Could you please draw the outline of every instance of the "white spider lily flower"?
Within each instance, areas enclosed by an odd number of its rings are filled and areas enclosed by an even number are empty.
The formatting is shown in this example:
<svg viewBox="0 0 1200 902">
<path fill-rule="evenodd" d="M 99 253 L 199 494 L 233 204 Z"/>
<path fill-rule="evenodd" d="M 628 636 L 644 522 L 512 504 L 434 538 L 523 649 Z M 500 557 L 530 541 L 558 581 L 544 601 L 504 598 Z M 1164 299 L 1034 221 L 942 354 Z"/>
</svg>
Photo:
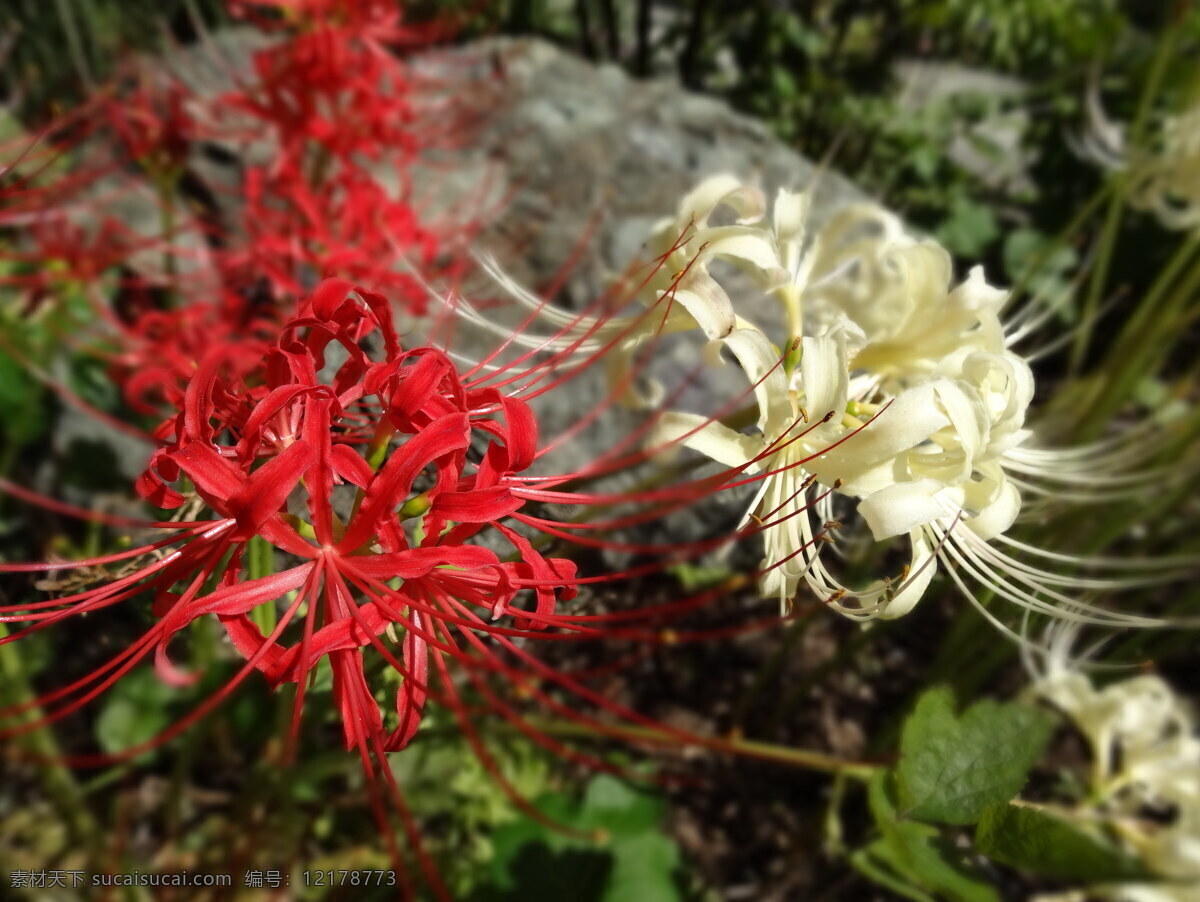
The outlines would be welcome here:
<svg viewBox="0 0 1200 902">
<path fill-rule="evenodd" d="M 1038 482 L 1037 465 L 1052 452 L 1026 448 L 1032 433 L 1024 423 L 1035 390 L 1030 366 L 1011 347 L 1000 315 L 1008 293 L 987 284 L 979 267 L 956 286 L 950 256 L 937 243 L 908 236 L 896 216 L 869 205 L 857 205 L 836 215 L 824 229 L 804 235 L 804 197 L 780 191 L 772 218 L 741 219 L 744 227 L 761 229 L 780 258 L 776 269 L 757 259 L 761 284 L 784 304 L 791 332 L 783 356 L 757 328 L 739 316 L 738 347 L 728 344 L 754 388 L 759 414 L 758 435 L 745 435 L 691 414 L 667 414 L 655 442 L 673 439 L 727 465 L 765 474 L 750 512 L 759 519 L 765 546 L 761 591 L 786 603 L 804 580 L 819 598 L 854 616 L 901 616 L 920 598 L 941 559 L 949 565 L 950 578 L 978 605 L 964 577 L 1029 610 L 1097 624 L 1150 625 L 1158 621 L 1111 613 L 1070 595 L 1142 582 L 1147 574 L 1134 563 L 1126 573 L 1087 578 L 1073 575 L 1084 568 L 1115 570 L 1113 561 L 1070 558 L 1022 545 L 1004 536 L 1022 512 L 1021 487 Z M 851 500 L 878 542 L 905 536 L 910 544 L 910 564 L 898 585 L 885 581 L 853 593 L 831 576 L 819 557 L 834 517 L 832 493 Z M 1068 454 L 1045 476 L 1046 485 L 1084 476 Z M 797 433 L 804 410 L 815 419 L 834 410 L 835 420 Z M 1125 476 L 1091 473 L 1112 490 L 1132 488 Z M 1099 453 L 1077 458 L 1084 465 L 1104 459 Z M 804 491 L 811 475 L 824 490 Z M 706 196 L 732 191 L 730 181 Z M 788 273 L 783 284 L 773 282 L 778 269 Z"/>
<path fill-rule="evenodd" d="M 652 290 L 665 291 L 677 273 L 685 273 L 681 287 L 688 287 L 691 282 L 715 282 L 706 270 L 712 260 L 726 260 L 750 273 L 764 288 L 771 289 L 781 284 L 788 276 L 771 233 L 760 226 L 767 209 L 762 191 L 743 184 L 731 175 L 709 178 L 682 199 L 676 217 L 661 220 L 652 231 L 647 247 L 652 257 L 665 263 L 647 285 Z M 737 217 L 734 225 L 714 226 L 708 221 L 720 207 L 728 207 Z M 730 311 L 725 332 L 731 331 L 733 319 Z M 705 330 L 709 338 L 722 337 Z M 796 223 L 788 223 L 787 228 L 796 229 Z"/>
<path fill-rule="evenodd" d="M 800 365 L 790 378 L 784 374 L 780 354 L 761 331 L 748 327 L 736 330 L 724 341 L 752 383 L 759 411 L 757 434 L 747 436 L 701 414 L 666 412 L 657 423 L 651 443 L 658 447 L 689 447 L 726 466 L 764 475 L 743 524 L 753 517 L 762 527 L 765 548 L 760 587 L 765 597 L 778 597 L 784 610 L 791 602 L 802 579 L 826 603 L 852 617 L 895 616 L 908 610 L 925 589 L 935 569 L 932 557 L 921 536 L 915 536 L 909 575 L 898 584 L 884 579 L 862 591 L 852 591 L 839 584 L 820 563 L 820 544 L 831 528 L 827 490 L 814 502 L 808 498 L 814 482 L 835 491 L 843 489 L 843 479 L 868 483 L 898 454 L 928 439 L 928 434 L 949 424 L 947 418 L 938 416 L 909 420 L 898 410 L 894 421 L 907 427 L 873 433 L 846 412 L 848 382 L 845 337 L 839 332 L 803 339 Z M 913 409 L 925 413 L 928 409 L 918 403 Z"/>
<path fill-rule="evenodd" d="M 1164 121 L 1161 132 L 1161 144 L 1156 152 L 1134 164 L 1132 170 L 1131 203 L 1154 214 L 1168 228 L 1183 230 L 1200 229 L 1200 104 Z"/>
<path fill-rule="evenodd" d="M 1200 228 L 1200 103 L 1161 119 L 1155 132 L 1144 146 L 1130 146 L 1125 127 L 1108 119 L 1100 105 L 1096 91 L 1090 91 L 1087 100 L 1088 126 L 1082 140 L 1075 143 L 1076 152 L 1106 169 L 1126 173 L 1128 202 L 1133 207 L 1153 214 L 1165 228 L 1192 231 Z"/>
<path fill-rule="evenodd" d="M 937 376 L 961 377 L 962 359 L 976 350 L 1001 355 L 1007 350 L 1000 312 L 1007 300 L 1007 292 L 987 284 L 980 267 L 973 268 L 964 282 L 953 287 L 953 262 L 947 251 L 932 240 L 917 240 L 906 234 L 898 218 L 882 209 L 861 204 L 834 221 L 814 241 L 811 280 L 805 299 L 809 328 L 820 330 L 844 319 L 852 323 L 850 369 L 871 375 L 875 390 L 894 395 L 900 389 Z"/>
<path fill-rule="evenodd" d="M 1085 798 L 1064 813 L 1086 826 L 1104 825 L 1160 882 L 1111 884 L 1088 888 L 1097 896 L 1114 900 L 1160 900 L 1178 902 L 1196 899 L 1200 880 L 1200 733 L 1190 705 L 1157 676 L 1140 675 L 1111 683 L 1099 689 L 1069 659 L 1069 647 L 1076 634 L 1075 629 L 1053 630 L 1043 666 L 1031 689 L 1033 694 L 1058 708 L 1073 724 L 1090 746 L 1092 766 Z"/>
<path fill-rule="evenodd" d="M 729 296 L 708 270 L 709 263 L 720 260 L 746 272 L 765 293 L 779 290 L 793 279 L 775 242 L 774 234 L 761 224 L 767 206 L 762 192 L 727 174 L 709 178 L 682 199 L 677 214 L 656 224 L 646 244 L 655 266 L 632 295 L 649 310 L 643 314 L 595 317 L 557 310 L 507 276 L 491 258 L 481 257 L 483 270 L 521 306 L 556 330 L 550 335 L 513 330 L 488 318 L 463 298 L 454 298 L 457 315 L 522 347 L 551 351 L 569 350 L 577 357 L 586 359 L 611 343 L 608 365 L 612 382 L 624 381 L 635 353 L 648 341 L 669 334 L 700 329 L 709 340 L 725 339 L 739 324 Z M 662 387 L 652 383 L 640 390 L 629 382 L 621 393 L 625 405 L 648 410 L 662 401 Z M 794 203 L 777 211 L 780 231 L 794 241 L 803 227 L 803 203 Z M 736 217 L 733 225 L 709 225 L 714 214 L 720 207 L 728 207 Z"/>
<path fill-rule="evenodd" d="M 896 216 L 867 203 L 844 209 L 819 230 L 807 230 L 808 196 L 780 190 L 769 216 L 764 196 L 729 175 L 706 180 L 682 201 L 676 216 L 661 222 L 648 243 L 658 265 L 634 295 L 647 311 L 603 320 L 556 311 L 493 268 L 493 275 L 530 313 L 529 322 L 549 322 L 557 331 L 547 336 L 489 325 L 511 344 L 562 354 L 562 366 L 607 350 L 610 381 L 631 406 L 660 405 L 662 390 L 634 393 L 634 354 L 643 343 L 664 332 L 702 331 L 712 360 L 728 347 L 749 382 L 757 405 L 757 432 L 746 435 L 698 413 L 660 412 L 650 445 L 687 447 L 761 481 L 746 518 L 755 518 L 765 546 L 760 589 L 786 606 L 804 582 L 818 598 L 852 617 L 899 616 L 915 605 L 942 561 L 950 578 L 986 617 L 1004 628 L 969 588 L 974 583 L 1028 610 L 1091 624 L 1157 626 L 1159 621 L 1107 611 L 1081 600 L 1080 595 L 1176 578 L 1195 563 L 1072 557 L 1024 544 L 1005 535 L 1021 515 L 1024 493 L 1047 505 L 1057 493 L 1072 500 L 1104 501 L 1136 491 L 1146 483 L 1128 469 L 1135 458 L 1125 440 L 1064 452 L 1034 448 L 1025 421 L 1035 388 L 1029 364 L 1010 347 L 1024 330 L 1007 331 L 1000 316 L 1008 295 L 987 283 L 978 267 L 956 285 L 950 255 L 934 242 L 909 236 Z M 901 576 L 853 592 L 831 575 L 820 557 L 848 503 L 860 515 L 877 541 L 907 538 L 911 561 Z M 716 261 L 735 265 L 786 311 L 786 333 L 775 345 L 754 321 L 757 309 L 737 309 L 709 266 Z M 733 211 L 733 225 L 713 225 L 719 206 Z M 471 320 L 488 323 L 463 303 Z"/>
</svg>

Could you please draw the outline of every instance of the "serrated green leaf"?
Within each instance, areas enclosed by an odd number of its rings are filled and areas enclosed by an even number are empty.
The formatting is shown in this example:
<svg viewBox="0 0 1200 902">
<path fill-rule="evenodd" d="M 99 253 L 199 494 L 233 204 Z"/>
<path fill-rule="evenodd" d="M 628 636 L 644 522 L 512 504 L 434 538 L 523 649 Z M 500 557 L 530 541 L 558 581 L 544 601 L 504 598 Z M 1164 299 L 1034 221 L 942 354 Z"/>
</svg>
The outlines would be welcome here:
<svg viewBox="0 0 1200 902">
<path fill-rule="evenodd" d="M 645 902 L 678 902 L 680 894 L 673 875 L 680 865 L 680 853 L 674 841 L 657 830 L 619 839 L 611 845 L 615 865 L 607 887 L 601 899 L 605 902 L 620 902 L 631 899 L 645 900 Z"/>
<path fill-rule="evenodd" d="M 910 820 L 899 820 L 890 774 L 880 771 L 875 774 L 868 787 L 869 805 L 882 835 L 851 859 L 851 863 L 870 879 L 916 902 L 926 902 L 931 899 L 953 900 L 957 902 L 1000 902 L 1000 897 L 964 856 L 935 826 Z"/>
<path fill-rule="evenodd" d="M 1147 879 L 1152 877 L 1139 862 L 1102 837 L 1087 831 L 1064 817 L 1025 806 L 1005 804 L 991 807 L 984 812 L 975 833 L 975 845 L 981 853 L 1000 863 L 1045 877 L 1096 883 Z"/>
<path fill-rule="evenodd" d="M 901 822 L 890 837 L 873 842 L 865 851 L 876 866 L 884 868 L 908 883 L 910 898 L 931 898 L 961 902 L 1002 902 L 999 894 L 981 875 L 962 861 L 962 855 L 950 841 L 937 835 L 935 828 L 916 822 Z"/>
<path fill-rule="evenodd" d="M 954 824 L 974 824 L 988 807 L 1010 801 L 1023 787 L 1029 770 L 1040 757 L 1051 732 L 1053 722 L 1047 713 L 1023 704 L 981 701 L 958 716 L 950 689 L 938 687 L 925 693 L 904 725 L 901 743 L 901 759 L 896 770 L 898 800 L 906 816 Z"/>
</svg>

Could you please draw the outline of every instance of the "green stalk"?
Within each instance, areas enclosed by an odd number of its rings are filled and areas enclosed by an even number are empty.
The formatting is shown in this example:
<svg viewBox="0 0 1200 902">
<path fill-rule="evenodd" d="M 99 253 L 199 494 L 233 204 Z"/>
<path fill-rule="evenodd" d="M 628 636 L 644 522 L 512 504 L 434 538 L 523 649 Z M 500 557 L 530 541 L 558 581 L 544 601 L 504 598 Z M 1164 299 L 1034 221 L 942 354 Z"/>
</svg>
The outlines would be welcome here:
<svg viewBox="0 0 1200 902">
<path fill-rule="evenodd" d="M 1154 371 L 1179 334 L 1180 318 L 1186 316 L 1187 307 L 1195 302 L 1200 286 L 1200 237 L 1193 236 L 1183 242 L 1157 277 L 1107 357 L 1105 366 L 1092 377 L 1087 395 L 1080 405 L 1078 435 L 1085 439 L 1093 439 L 1100 435 L 1105 425 L 1129 398 L 1139 381 Z"/>
<path fill-rule="evenodd" d="M 1069 375 L 1076 376 L 1081 368 L 1084 357 L 1089 347 L 1102 296 L 1108 279 L 1108 275 L 1125 204 L 1126 182 L 1124 175 L 1116 175 L 1112 180 L 1116 188 L 1109 201 L 1100 236 L 1096 262 L 1090 277 L 1074 338 L 1069 365 Z"/>
<path fill-rule="evenodd" d="M 1128 185 L 1124 173 L 1114 177 L 1116 191 L 1110 201 L 1101 235 L 1098 256 L 1085 299 L 1080 323 L 1072 350 L 1070 370 L 1073 374 L 1078 372 L 1090 343 L 1095 318 L 1107 281 Z M 1158 95 L 1176 43 L 1177 29 L 1168 25 L 1164 30 L 1158 44 L 1151 68 L 1140 96 L 1132 127 L 1129 134 L 1129 147 L 1136 148 L 1142 146 L 1150 123 L 1154 102 Z"/>
<path fill-rule="evenodd" d="M 247 544 L 246 559 L 247 575 L 250 580 L 259 579 L 274 575 L 273 546 L 264 538 L 256 535 L 250 538 Z M 274 603 L 258 605 L 251 613 L 251 618 L 264 635 L 268 637 L 277 625 L 277 609 Z"/>
<path fill-rule="evenodd" d="M 798 617 L 789 627 L 773 652 L 758 670 L 752 682 L 740 696 L 734 706 L 733 723 L 740 727 L 757 702 L 767 684 L 777 676 L 796 643 L 800 640 L 814 619 L 811 610 L 807 615 Z"/>
<path fill-rule="evenodd" d="M 164 271 L 169 281 L 173 282 L 177 274 L 177 262 L 171 246 L 176 228 L 176 200 L 175 187 L 178 177 L 165 174 L 158 174 L 153 176 L 158 189 L 160 208 L 160 221 L 163 234 L 164 248 Z"/>
<path fill-rule="evenodd" d="M 55 5 L 66 39 L 69 54 L 83 85 L 89 92 L 94 90 L 95 84 L 79 30 L 69 4 L 62 0 L 55 0 Z"/>
<path fill-rule="evenodd" d="M 849 641 L 841 645 L 836 653 L 806 674 L 778 703 L 767 726 L 767 731 L 772 734 L 777 734 L 799 705 L 808 698 L 813 688 L 832 672 L 856 656 L 865 643 L 871 639 L 878 628 L 861 630 Z"/>
<path fill-rule="evenodd" d="M 1115 186 L 1110 179 L 1083 205 L 1047 246 L 1035 254 L 1024 268 L 1010 290 L 1011 297 L 1018 297 L 1023 293 L 1034 276 L 1038 274 L 1057 251 L 1066 246 L 1069 241 L 1111 195 Z"/>
<path fill-rule="evenodd" d="M 698 736 L 682 738 L 665 730 L 655 728 L 629 725 L 606 725 L 602 731 L 584 724 L 568 721 L 534 719 L 527 721 L 538 730 L 553 735 L 598 738 L 613 737 L 634 742 L 644 742 L 671 746 L 696 745 L 716 751 L 773 761 L 823 773 L 840 774 L 862 780 L 869 779 L 879 766 L 867 762 L 847 761 L 822 752 L 794 748 L 736 736 L 722 738 Z"/>
</svg>

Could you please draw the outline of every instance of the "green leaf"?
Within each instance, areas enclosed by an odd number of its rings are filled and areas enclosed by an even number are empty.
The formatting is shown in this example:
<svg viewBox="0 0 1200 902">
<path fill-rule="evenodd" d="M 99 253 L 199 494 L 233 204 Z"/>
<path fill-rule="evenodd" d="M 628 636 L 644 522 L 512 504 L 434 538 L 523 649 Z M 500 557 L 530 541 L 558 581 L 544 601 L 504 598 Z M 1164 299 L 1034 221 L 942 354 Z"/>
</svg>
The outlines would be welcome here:
<svg viewBox="0 0 1200 902">
<path fill-rule="evenodd" d="M 126 674 L 114 687 L 107 697 L 96 723 L 96 734 L 99 744 L 107 754 L 121 752 L 151 739 L 168 726 L 172 719 L 167 707 L 177 694 L 171 687 L 159 680 L 151 670 L 139 669 Z"/>
<path fill-rule="evenodd" d="M 1136 860 L 1101 836 L 1089 832 L 1064 817 L 1030 807 L 1006 804 L 989 807 L 980 819 L 975 835 L 976 846 L 981 853 L 1000 863 L 1049 878 L 1096 883 L 1152 879 L 1152 875 Z"/>
<path fill-rule="evenodd" d="M 774 92 L 781 98 L 789 98 L 795 96 L 798 92 L 798 88 L 795 80 L 790 72 L 781 66 L 777 66 L 771 70 L 771 81 Z"/>
<path fill-rule="evenodd" d="M 733 575 L 734 571 L 726 565 L 701 565 L 683 562 L 667 568 L 667 572 L 676 578 L 684 590 L 688 592 L 697 591 L 714 586 Z"/>
<path fill-rule="evenodd" d="M 968 257 L 978 257 L 989 243 L 999 235 L 999 226 L 989 206 L 975 202 L 960 194 L 951 202 L 949 215 L 935 231 L 935 237 L 953 253 Z"/>
<path fill-rule="evenodd" d="M 43 435 L 47 425 L 47 405 L 44 391 L 11 356 L 0 349 L 0 427 L 14 445 L 23 446 L 31 443 Z"/>
<path fill-rule="evenodd" d="M 789 43 L 800 50 L 807 56 L 814 59 L 826 54 L 829 42 L 820 29 L 806 27 L 802 18 L 790 13 L 785 13 L 778 16 L 776 22 L 782 33 Z"/>
<path fill-rule="evenodd" d="M 580 825 L 603 830 L 614 836 L 635 836 L 640 833 L 657 830 L 665 815 L 665 807 L 661 799 L 655 795 L 639 790 L 632 785 L 607 774 L 599 774 L 591 780 L 586 788 L 580 812 Z"/>
<path fill-rule="evenodd" d="M 519 899 L 523 901 L 566 898 L 562 889 L 581 886 L 580 868 L 593 875 L 595 894 L 586 896 L 599 902 L 619 902 L 634 898 L 648 902 L 674 902 L 680 898 L 674 875 L 681 861 L 676 844 L 659 829 L 665 812 L 661 798 L 607 775 L 598 775 L 589 782 L 582 799 L 576 803 L 561 793 L 550 793 L 537 800 L 537 808 L 552 820 L 584 835 L 567 835 L 527 817 L 499 828 L 493 834 L 494 850 L 492 885 L 475 896 L 478 900 Z"/>
<path fill-rule="evenodd" d="M 957 716 L 952 692 L 944 686 L 925 692 L 903 727 L 900 760 L 896 771 L 898 795 L 907 816 L 955 824 L 974 824 L 987 807 L 1012 800 L 1024 784 L 1029 770 L 1040 757 L 1051 732 L 1053 721 L 1047 713 L 1022 704 L 981 701 Z"/>
<path fill-rule="evenodd" d="M 872 779 L 868 788 L 869 803 L 882 836 L 851 857 L 851 864 L 869 879 L 907 898 L 922 902 L 937 899 L 952 900 L 956 902 L 1000 902 L 1000 897 L 981 874 L 964 858 L 964 854 L 933 825 L 899 819 L 890 774 L 880 771 Z"/>
<path fill-rule="evenodd" d="M 908 156 L 908 161 L 915 173 L 924 181 L 928 183 L 933 181 L 943 157 L 940 148 L 926 143 L 917 145 L 910 150 Z"/>
</svg>

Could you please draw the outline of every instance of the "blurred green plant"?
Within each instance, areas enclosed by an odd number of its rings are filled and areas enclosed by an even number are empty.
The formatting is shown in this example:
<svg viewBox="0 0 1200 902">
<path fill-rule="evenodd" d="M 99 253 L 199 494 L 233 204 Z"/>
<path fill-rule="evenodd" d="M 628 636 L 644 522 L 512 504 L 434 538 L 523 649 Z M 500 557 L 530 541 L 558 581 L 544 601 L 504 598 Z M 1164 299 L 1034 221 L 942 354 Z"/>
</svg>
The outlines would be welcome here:
<svg viewBox="0 0 1200 902">
<path fill-rule="evenodd" d="M 580 799 L 559 792 L 543 795 L 534 802 L 537 810 L 572 833 L 557 830 L 528 816 L 496 829 L 489 884 L 471 896 L 472 902 L 555 902 L 566 897 L 603 902 L 637 899 L 646 902 L 676 902 L 682 898 L 677 873 L 682 861 L 677 846 L 661 829 L 667 810 L 657 794 L 634 787 L 611 776 L 602 774 L 590 778 Z"/>
<path fill-rule="evenodd" d="M 1118 0 L 900 0 L 910 26 L 921 30 L 934 52 L 969 59 L 987 65 L 1025 73 L 1036 67 L 1069 67 L 1086 61 L 1118 36 L 1125 23 Z"/>
<path fill-rule="evenodd" d="M 118 62 L 129 53 L 158 49 L 168 33 L 182 39 L 193 35 L 197 26 L 212 27 L 223 19 L 224 0 L 31 0 L 12 0 L 0 5 L 0 35 L 8 36 L 6 47 L 0 44 L 0 96 L 7 97 L 35 121 L 88 94 L 114 73 Z"/>
</svg>

